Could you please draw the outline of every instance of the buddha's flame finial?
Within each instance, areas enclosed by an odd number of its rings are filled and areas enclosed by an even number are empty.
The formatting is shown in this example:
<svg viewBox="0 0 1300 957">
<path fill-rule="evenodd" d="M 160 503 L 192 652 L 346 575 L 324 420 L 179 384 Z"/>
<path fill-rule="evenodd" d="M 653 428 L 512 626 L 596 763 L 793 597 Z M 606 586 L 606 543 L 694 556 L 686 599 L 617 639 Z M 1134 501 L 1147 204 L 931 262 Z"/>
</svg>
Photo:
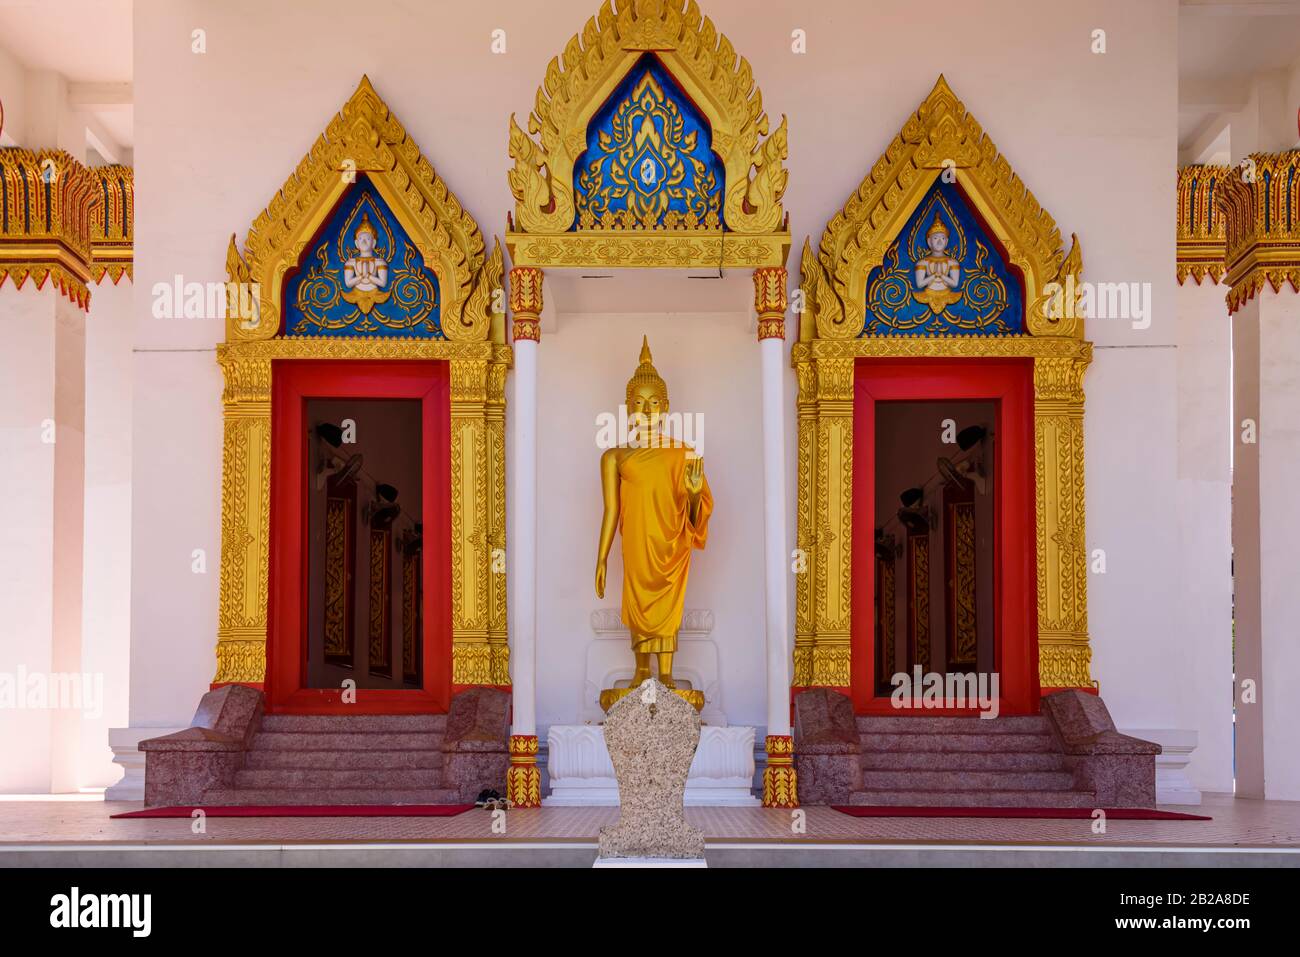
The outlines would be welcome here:
<svg viewBox="0 0 1300 957">
<path fill-rule="evenodd" d="M 637 388 L 644 385 L 651 385 L 657 388 L 659 394 L 666 403 L 668 395 L 666 384 L 657 371 L 653 363 L 651 351 L 648 342 L 648 335 L 643 335 L 643 342 L 640 353 L 638 366 L 634 374 L 628 382 L 626 394 L 628 408 L 632 408 L 632 397 Z"/>
</svg>

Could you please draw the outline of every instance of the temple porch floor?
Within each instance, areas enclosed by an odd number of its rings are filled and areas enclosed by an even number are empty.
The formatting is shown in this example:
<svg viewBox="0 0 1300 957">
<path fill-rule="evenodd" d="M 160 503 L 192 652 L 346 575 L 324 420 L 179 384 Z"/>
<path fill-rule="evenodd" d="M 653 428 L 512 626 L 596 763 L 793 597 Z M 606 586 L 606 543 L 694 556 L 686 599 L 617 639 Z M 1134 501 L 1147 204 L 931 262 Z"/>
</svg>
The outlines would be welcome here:
<svg viewBox="0 0 1300 957">
<path fill-rule="evenodd" d="M 505 834 L 493 833 L 490 813 L 475 809 L 453 818 L 208 818 L 205 833 L 194 833 L 190 819 L 110 819 L 111 814 L 139 808 L 139 803 L 43 799 L 0 799 L 0 866 L 474 866 L 589 866 L 595 855 L 599 827 L 617 820 L 617 808 L 553 807 L 508 812 Z M 1167 808 L 1212 816 L 1212 821 L 1108 821 L 1105 834 L 1093 834 L 1091 820 L 1035 820 L 914 818 L 853 818 L 825 807 L 806 807 L 806 834 L 791 833 L 791 812 L 756 808 L 687 808 L 688 820 L 705 830 L 711 866 L 1300 866 L 1300 802 L 1254 801 L 1207 793 L 1200 808 Z"/>
</svg>

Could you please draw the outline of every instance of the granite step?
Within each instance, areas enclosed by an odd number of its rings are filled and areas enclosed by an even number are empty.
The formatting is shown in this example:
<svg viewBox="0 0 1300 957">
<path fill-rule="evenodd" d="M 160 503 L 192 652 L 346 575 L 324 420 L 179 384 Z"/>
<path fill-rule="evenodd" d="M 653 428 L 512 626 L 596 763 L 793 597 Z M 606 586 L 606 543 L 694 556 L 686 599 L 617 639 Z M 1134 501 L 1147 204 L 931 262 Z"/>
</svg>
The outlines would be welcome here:
<svg viewBox="0 0 1300 957">
<path fill-rule="evenodd" d="M 977 717 L 887 715 L 889 716 L 858 716 L 855 721 L 860 734 L 910 733 L 921 734 L 1049 734 L 1050 730 L 1045 715 L 1000 716 L 991 720 Z"/>
<path fill-rule="evenodd" d="M 1053 807 L 1088 808 L 1095 807 L 1095 796 L 1092 792 L 1076 790 L 987 790 L 931 791 L 888 789 L 855 791 L 850 798 L 850 804 L 873 806 L 976 807 Z"/>
<path fill-rule="evenodd" d="M 440 747 L 443 735 L 424 732 L 416 733 L 394 732 L 271 732 L 261 731 L 255 735 L 251 743 L 252 750 L 303 751 L 368 751 L 380 749 L 387 751 L 406 750 L 426 751 Z"/>
<path fill-rule="evenodd" d="M 453 789 L 435 788 L 237 788 L 233 789 L 212 789 L 205 793 L 203 803 L 209 805 L 389 805 L 412 804 L 460 804 L 458 792 Z"/>
<path fill-rule="evenodd" d="M 860 735 L 862 753 L 899 751 L 912 752 L 1052 752 L 1056 750 L 1052 736 L 1048 733 L 1032 734 L 1013 732 L 987 734 L 957 733 L 872 733 Z"/>
<path fill-rule="evenodd" d="M 929 751 L 868 751 L 861 754 L 861 766 L 863 770 L 880 770 L 985 771 L 1061 771 L 1065 769 L 1063 756 L 1050 752 L 971 751 L 955 752 Z"/>
<path fill-rule="evenodd" d="M 333 770 L 392 769 L 430 769 L 444 767 L 444 753 L 440 750 L 373 750 L 367 751 L 345 750 L 250 750 L 245 757 L 245 770 L 303 769 Z"/>
<path fill-rule="evenodd" d="M 245 769 L 235 773 L 235 789 L 336 788 L 396 788 L 400 789 L 439 788 L 443 786 L 442 769 L 372 768 L 359 768 L 332 770 L 306 769 Z"/>
<path fill-rule="evenodd" d="M 900 789 L 905 790 L 963 791 L 973 789 L 979 791 L 1069 791 L 1074 785 L 1074 776 L 1068 771 L 1037 771 L 1003 770 L 995 771 L 949 770 L 937 771 L 908 769 L 904 770 L 868 770 L 863 773 L 862 787 L 868 791 Z"/>
<path fill-rule="evenodd" d="M 266 733 L 304 732 L 309 733 L 390 733 L 395 732 L 444 734 L 446 726 L 446 714 L 378 715 L 341 715 L 265 715 L 260 730 Z"/>
</svg>

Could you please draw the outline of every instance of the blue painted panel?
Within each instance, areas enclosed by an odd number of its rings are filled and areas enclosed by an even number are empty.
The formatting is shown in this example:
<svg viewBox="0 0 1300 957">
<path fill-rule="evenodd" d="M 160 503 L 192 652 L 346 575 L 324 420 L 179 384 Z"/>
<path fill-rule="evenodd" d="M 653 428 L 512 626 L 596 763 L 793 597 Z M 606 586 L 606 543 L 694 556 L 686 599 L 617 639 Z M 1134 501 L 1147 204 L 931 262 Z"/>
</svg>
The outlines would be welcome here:
<svg viewBox="0 0 1300 957">
<path fill-rule="evenodd" d="M 999 244 L 986 231 L 957 184 L 939 179 L 935 182 L 886 253 L 883 262 L 869 274 L 866 290 L 866 317 L 862 335 L 984 335 L 1017 334 L 1024 332 L 1024 298 L 1022 280 L 1004 261 Z"/>
<path fill-rule="evenodd" d="M 725 183 L 722 163 L 712 149 L 710 125 L 655 55 L 647 53 L 635 64 L 587 126 L 587 148 L 574 167 L 576 220 L 573 228 L 653 226 L 680 227 L 722 226 L 721 202 Z"/>
<path fill-rule="evenodd" d="M 299 268 L 286 277 L 283 298 L 285 318 L 282 330 L 285 334 L 351 337 L 442 338 L 438 280 L 369 178 L 359 173 L 303 254 Z M 360 235 L 367 232 L 375 238 L 371 245 Z"/>
</svg>

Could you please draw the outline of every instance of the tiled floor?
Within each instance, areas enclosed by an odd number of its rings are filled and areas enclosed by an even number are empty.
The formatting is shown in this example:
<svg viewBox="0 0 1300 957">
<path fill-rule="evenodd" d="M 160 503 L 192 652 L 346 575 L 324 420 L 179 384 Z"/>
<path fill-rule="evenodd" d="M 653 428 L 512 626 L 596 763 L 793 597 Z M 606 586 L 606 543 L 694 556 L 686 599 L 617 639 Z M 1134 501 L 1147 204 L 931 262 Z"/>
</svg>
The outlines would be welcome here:
<svg viewBox="0 0 1300 957">
<path fill-rule="evenodd" d="M 805 808 L 804 832 L 797 832 L 792 812 L 754 808 L 687 808 L 687 818 L 703 829 L 710 844 L 921 844 L 1070 845 L 1090 847 L 1300 848 L 1300 802 L 1239 801 L 1223 795 L 1207 795 L 1201 808 L 1168 808 L 1213 816 L 1213 821 L 1108 821 L 1105 834 L 1094 834 L 1092 820 L 1044 820 L 901 818 L 853 818 L 824 807 Z M 476 809 L 452 818 L 209 818 L 199 834 L 189 819 L 111 820 L 108 815 L 140 806 L 130 803 L 33 801 L 0 801 L 0 845 L 76 845 L 326 844 L 475 843 L 489 841 L 520 843 L 594 843 L 600 827 L 617 820 L 617 808 L 552 807 L 508 812 L 504 834 L 494 828 L 491 813 Z"/>
</svg>

